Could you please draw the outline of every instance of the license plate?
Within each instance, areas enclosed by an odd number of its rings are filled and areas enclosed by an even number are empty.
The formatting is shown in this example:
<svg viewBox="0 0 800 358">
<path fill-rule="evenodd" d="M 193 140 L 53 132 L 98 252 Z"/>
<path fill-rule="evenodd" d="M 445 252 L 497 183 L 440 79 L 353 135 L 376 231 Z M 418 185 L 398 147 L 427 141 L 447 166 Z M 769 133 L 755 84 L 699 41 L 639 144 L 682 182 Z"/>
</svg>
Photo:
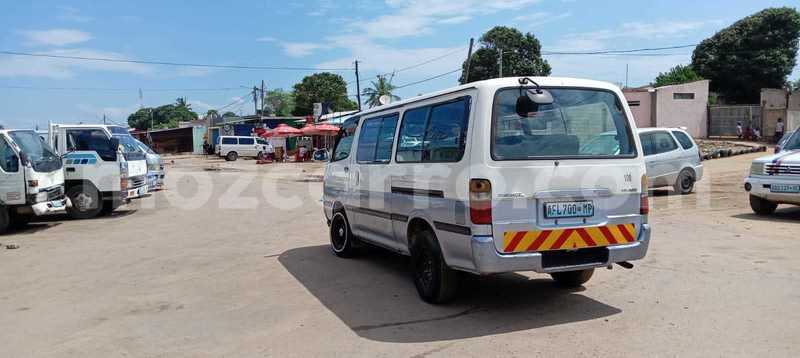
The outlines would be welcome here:
<svg viewBox="0 0 800 358">
<path fill-rule="evenodd" d="M 773 184 L 769 187 L 771 192 L 780 193 L 800 193 L 800 184 Z"/>
<path fill-rule="evenodd" d="M 55 200 L 57 201 L 52 201 L 51 204 L 53 208 L 59 208 L 63 206 L 63 202 L 60 200 Z"/>
<path fill-rule="evenodd" d="M 573 201 L 569 202 L 557 202 L 545 203 L 545 218 L 562 218 L 585 217 L 590 217 L 594 216 L 594 205 L 592 201 Z"/>
</svg>

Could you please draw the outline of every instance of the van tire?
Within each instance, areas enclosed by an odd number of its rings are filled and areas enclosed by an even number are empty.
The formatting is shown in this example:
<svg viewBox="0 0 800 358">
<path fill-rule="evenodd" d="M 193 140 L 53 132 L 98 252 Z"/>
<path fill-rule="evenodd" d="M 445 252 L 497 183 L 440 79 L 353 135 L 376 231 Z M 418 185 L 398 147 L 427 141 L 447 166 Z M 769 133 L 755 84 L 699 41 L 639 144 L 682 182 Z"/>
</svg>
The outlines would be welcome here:
<svg viewBox="0 0 800 358">
<path fill-rule="evenodd" d="M 458 289 L 460 278 L 459 272 L 450 268 L 445 262 L 439 245 L 434 233 L 429 230 L 419 230 L 413 233 L 411 253 L 411 263 L 414 283 L 421 298 L 425 301 L 432 304 L 442 304 L 453 300 L 456 296 Z"/>
<path fill-rule="evenodd" d="M 94 187 L 86 185 L 76 185 L 67 190 L 66 195 L 69 199 L 72 205 L 67 207 L 67 214 L 74 219 L 88 219 L 93 218 L 100 214 L 103 208 L 102 198 L 100 194 Z"/>
<path fill-rule="evenodd" d="M 778 204 L 756 196 L 750 194 L 749 198 L 749 202 L 752 210 L 758 215 L 771 215 L 776 211 Z"/>
<path fill-rule="evenodd" d="M 580 270 L 575 271 L 557 272 L 550 274 L 551 276 L 559 286 L 566 287 L 579 287 L 588 281 L 593 276 L 594 268 L 590 269 Z"/>
<path fill-rule="evenodd" d="M 682 195 L 686 195 L 692 192 L 694 188 L 695 180 L 694 174 L 688 169 L 683 169 L 679 174 L 673 186 L 675 193 Z"/>
<path fill-rule="evenodd" d="M 225 157 L 226 162 L 227 161 L 236 161 L 238 158 L 238 153 L 234 151 L 231 151 L 230 153 L 229 151 Z"/>
<path fill-rule="evenodd" d="M 0 205 L 0 234 L 4 234 L 7 230 L 8 229 L 10 220 L 7 207 L 3 205 Z"/>
<path fill-rule="evenodd" d="M 333 214 L 329 231 L 330 237 L 331 250 L 336 256 L 344 258 L 350 258 L 356 255 L 356 250 L 355 239 L 350 228 L 349 223 L 344 212 L 342 211 L 338 211 Z"/>
</svg>

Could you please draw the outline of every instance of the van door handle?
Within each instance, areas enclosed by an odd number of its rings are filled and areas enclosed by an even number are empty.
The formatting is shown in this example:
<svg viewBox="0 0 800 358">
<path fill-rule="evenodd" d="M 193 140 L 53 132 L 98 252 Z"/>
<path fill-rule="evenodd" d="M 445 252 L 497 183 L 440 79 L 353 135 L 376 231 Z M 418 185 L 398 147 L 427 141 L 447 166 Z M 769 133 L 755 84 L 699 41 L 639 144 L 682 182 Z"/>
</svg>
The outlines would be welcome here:
<svg viewBox="0 0 800 358">
<path fill-rule="evenodd" d="M 348 173 L 349 171 L 349 167 L 345 166 L 343 169 L 345 173 Z"/>
</svg>

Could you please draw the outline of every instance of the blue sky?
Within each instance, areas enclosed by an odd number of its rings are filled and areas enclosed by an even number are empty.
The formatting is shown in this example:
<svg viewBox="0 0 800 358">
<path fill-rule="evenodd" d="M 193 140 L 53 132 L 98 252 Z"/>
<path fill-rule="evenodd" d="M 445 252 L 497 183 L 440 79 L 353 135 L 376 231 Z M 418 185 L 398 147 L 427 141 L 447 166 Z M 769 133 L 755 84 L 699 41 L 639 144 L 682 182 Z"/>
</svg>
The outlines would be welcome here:
<svg viewBox="0 0 800 358">
<path fill-rule="evenodd" d="M 797 6 L 797 2 L 764 0 L 654 1 L 524 0 L 403 0 L 215 1 L 5 1 L 0 5 L 4 26 L 0 33 L 0 50 L 89 57 L 233 65 L 281 66 L 321 68 L 350 68 L 357 58 L 364 78 L 406 67 L 446 54 L 450 56 L 395 74 L 394 84 L 403 85 L 459 68 L 466 54 L 469 37 L 477 37 L 495 25 L 507 25 L 536 34 L 546 51 L 562 50 L 573 51 L 671 46 L 696 43 L 740 18 L 770 6 Z M 265 79 L 268 88 L 288 89 L 311 71 L 241 70 L 173 67 L 155 65 L 35 58 L 0 55 L 0 123 L 8 127 L 28 128 L 52 122 L 99 122 L 103 116 L 123 124 L 128 114 L 139 108 L 141 87 L 145 106 L 163 105 L 185 95 L 198 113 L 236 101 L 249 88 Z M 546 56 L 557 76 L 584 77 L 622 84 L 628 65 L 630 86 L 645 84 L 674 65 L 690 62 L 691 49 L 663 51 L 674 55 L 658 57 L 608 56 Z M 404 98 L 456 85 L 458 72 L 400 90 L 397 94 Z M 253 113 L 253 103 L 241 103 L 228 108 L 244 114 Z M 341 71 L 347 82 L 355 79 L 352 71 Z M 800 76 L 796 68 L 790 79 Z"/>
</svg>

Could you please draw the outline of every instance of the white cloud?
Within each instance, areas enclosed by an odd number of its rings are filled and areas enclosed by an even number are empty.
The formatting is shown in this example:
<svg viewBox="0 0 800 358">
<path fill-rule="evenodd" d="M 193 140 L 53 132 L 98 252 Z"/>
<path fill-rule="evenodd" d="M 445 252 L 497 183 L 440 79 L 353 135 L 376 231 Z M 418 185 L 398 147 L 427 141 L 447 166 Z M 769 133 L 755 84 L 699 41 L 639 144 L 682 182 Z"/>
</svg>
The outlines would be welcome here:
<svg viewBox="0 0 800 358">
<path fill-rule="evenodd" d="M 57 79 L 67 79 L 74 78 L 77 72 L 89 70 L 141 74 L 149 74 L 153 72 L 153 67 L 144 64 L 109 62 L 81 60 L 10 56 L 0 57 L 0 77 L 39 77 Z M 58 49 L 39 53 L 43 54 L 69 56 L 106 58 L 115 59 L 128 59 L 123 55 L 117 53 L 88 49 Z"/>
<path fill-rule="evenodd" d="M 442 19 L 442 20 L 437 21 L 438 24 L 458 24 L 466 22 L 472 19 L 472 16 L 463 15 L 461 16 L 456 16 Z"/>
<path fill-rule="evenodd" d="M 572 13 L 568 12 L 560 13 L 556 14 L 548 12 L 534 12 L 527 14 L 518 16 L 512 19 L 512 23 L 519 25 L 523 29 L 537 27 L 549 23 L 564 19 L 570 17 Z"/>
<path fill-rule="evenodd" d="M 51 29 L 49 30 L 35 30 L 21 31 L 20 33 L 24 36 L 31 42 L 38 45 L 63 46 L 81 43 L 91 40 L 93 35 L 83 31 L 70 29 Z"/>
<path fill-rule="evenodd" d="M 614 29 L 606 29 L 582 33 L 570 34 L 563 36 L 558 42 L 553 50 L 562 51 L 588 51 L 606 48 L 613 42 L 623 39 L 628 39 L 647 40 L 688 37 L 695 34 L 696 31 L 710 25 L 716 25 L 720 24 L 720 20 L 709 20 L 705 21 L 666 21 L 650 23 L 632 22 L 625 23 Z M 610 46 L 616 48 L 619 46 Z"/>
<path fill-rule="evenodd" d="M 64 21 L 83 23 L 90 22 L 94 20 L 94 18 L 87 16 L 83 15 L 80 10 L 74 7 L 68 6 L 62 6 L 57 8 L 58 13 L 57 18 Z"/>
<path fill-rule="evenodd" d="M 286 43 L 286 42 L 282 44 L 284 51 L 288 56 L 295 57 L 304 57 L 312 54 L 316 50 L 326 48 L 326 46 L 318 43 Z"/>
<path fill-rule="evenodd" d="M 76 107 L 79 112 L 85 114 L 90 117 L 85 120 L 87 122 L 91 122 L 97 119 L 102 120 L 104 114 L 109 119 L 119 124 L 126 124 L 127 117 L 132 113 L 136 112 L 139 108 L 139 104 L 133 104 L 125 106 L 98 106 L 87 104 L 77 104 Z"/>
</svg>

